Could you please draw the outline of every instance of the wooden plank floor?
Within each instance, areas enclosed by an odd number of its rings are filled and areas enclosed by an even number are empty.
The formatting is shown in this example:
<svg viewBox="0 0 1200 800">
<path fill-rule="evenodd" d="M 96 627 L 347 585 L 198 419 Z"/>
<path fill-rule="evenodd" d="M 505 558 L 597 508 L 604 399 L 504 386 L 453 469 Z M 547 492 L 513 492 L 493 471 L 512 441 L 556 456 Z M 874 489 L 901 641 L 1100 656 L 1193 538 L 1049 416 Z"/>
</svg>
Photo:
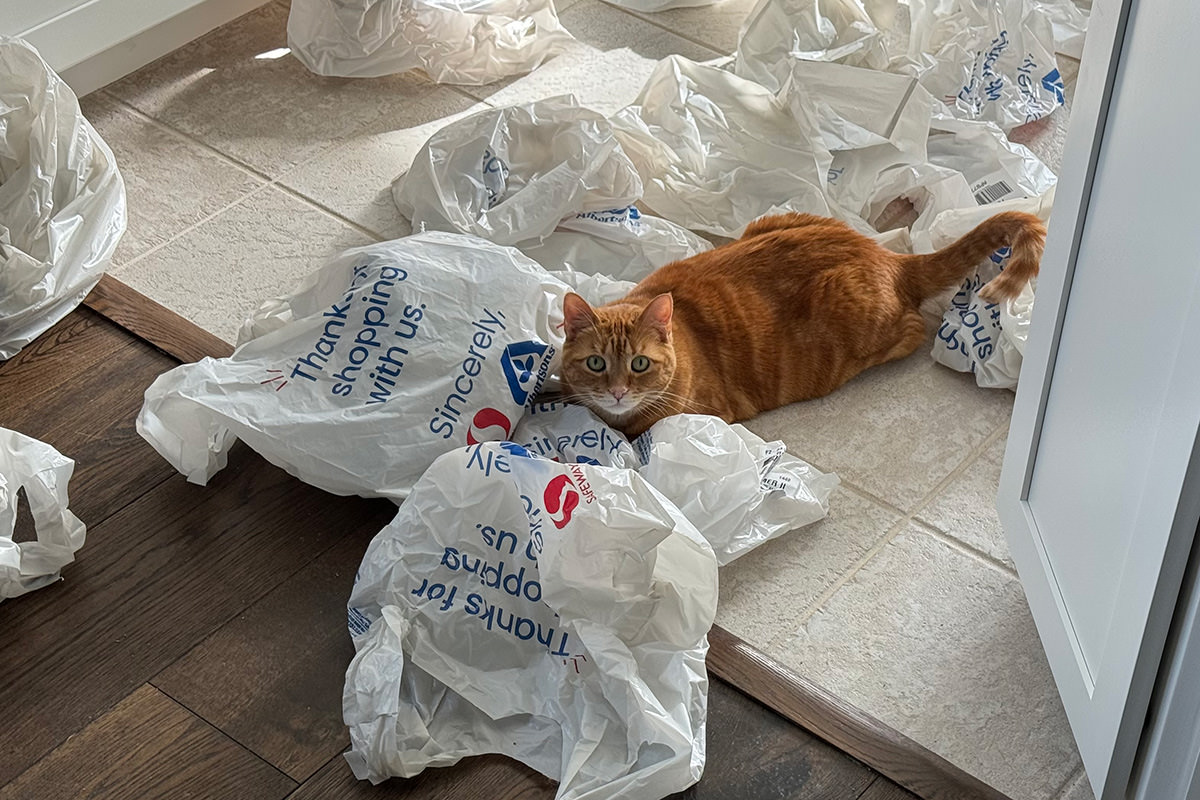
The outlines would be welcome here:
<svg viewBox="0 0 1200 800">
<path fill-rule="evenodd" d="M 203 798 L 341 800 L 372 798 L 483 800 L 554 797 L 555 783 L 502 757 L 483 757 L 375 787 L 355 780 L 340 755 L 349 743 L 341 718 L 341 685 L 352 648 L 345 630 L 345 604 L 361 553 L 396 509 L 388 502 L 336 497 L 306 486 L 239 445 L 208 487 L 190 486 L 140 439 L 133 427 L 146 385 L 176 362 L 89 309 L 80 308 L 12 360 L 0 364 L 0 425 L 48 442 L 78 462 L 70 487 L 72 509 L 88 524 L 87 541 L 61 582 L 0 605 L 0 800 L 62 798 Z M 747 799 L 910 800 L 916 796 L 715 678 L 710 693 L 708 764 L 703 781 L 678 797 Z"/>
</svg>

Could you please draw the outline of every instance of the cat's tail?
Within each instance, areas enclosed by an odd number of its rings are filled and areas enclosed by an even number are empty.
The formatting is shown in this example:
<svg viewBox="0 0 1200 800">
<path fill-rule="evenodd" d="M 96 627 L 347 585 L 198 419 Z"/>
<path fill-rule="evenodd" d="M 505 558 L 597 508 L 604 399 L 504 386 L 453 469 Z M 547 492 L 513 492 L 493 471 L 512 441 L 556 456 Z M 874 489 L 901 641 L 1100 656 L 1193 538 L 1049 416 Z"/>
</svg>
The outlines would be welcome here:
<svg viewBox="0 0 1200 800">
<path fill-rule="evenodd" d="M 1011 248 L 1011 256 L 1003 271 L 979 290 L 979 295 L 988 302 L 997 302 L 1017 296 L 1028 281 L 1037 275 L 1043 250 L 1046 231 L 1045 225 L 1034 215 L 1021 212 L 1004 212 L 989 218 L 953 243 L 931 254 L 904 256 L 902 279 L 906 292 L 918 302 L 948 288 L 961 280 L 980 262 L 1005 247 Z"/>
</svg>

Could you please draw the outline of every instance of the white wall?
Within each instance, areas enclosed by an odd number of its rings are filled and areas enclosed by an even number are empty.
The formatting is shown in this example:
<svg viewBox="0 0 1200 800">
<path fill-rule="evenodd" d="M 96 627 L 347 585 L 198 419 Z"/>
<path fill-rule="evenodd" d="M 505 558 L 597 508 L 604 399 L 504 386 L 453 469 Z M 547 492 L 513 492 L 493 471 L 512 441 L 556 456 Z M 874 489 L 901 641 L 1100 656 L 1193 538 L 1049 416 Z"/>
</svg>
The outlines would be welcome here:
<svg viewBox="0 0 1200 800">
<path fill-rule="evenodd" d="M 91 0 L 0 0 L 0 33 L 12 35 L 17 35 L 87 3 Z"/>
<path fill-rule="evenodd" d="M 20 36 L 35 46 L 51 66 L 81 95 L 106 85 L 219 26 L 263 4 L 269 0 L 0 0 L 0 34 Z"/>
</svg>

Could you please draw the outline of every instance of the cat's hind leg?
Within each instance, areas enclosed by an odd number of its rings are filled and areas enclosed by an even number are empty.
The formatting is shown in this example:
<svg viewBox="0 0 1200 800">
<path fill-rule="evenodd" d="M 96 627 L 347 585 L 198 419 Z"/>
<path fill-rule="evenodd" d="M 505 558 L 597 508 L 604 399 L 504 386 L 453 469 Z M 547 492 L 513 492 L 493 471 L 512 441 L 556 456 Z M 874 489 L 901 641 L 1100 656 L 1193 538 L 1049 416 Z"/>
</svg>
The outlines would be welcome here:
<svg viewBox="0 0 1200 800">
<path fill-rule="evenodd" d="M 880 356 L 874 363 L 879 364 L 907 357 L 917 350 L 925 341 L 926 337 L 925 320 L 918 311 L 906 311 L 896 326 L 896 337 L 890 346 L 880 350 Z"/>
</svg>

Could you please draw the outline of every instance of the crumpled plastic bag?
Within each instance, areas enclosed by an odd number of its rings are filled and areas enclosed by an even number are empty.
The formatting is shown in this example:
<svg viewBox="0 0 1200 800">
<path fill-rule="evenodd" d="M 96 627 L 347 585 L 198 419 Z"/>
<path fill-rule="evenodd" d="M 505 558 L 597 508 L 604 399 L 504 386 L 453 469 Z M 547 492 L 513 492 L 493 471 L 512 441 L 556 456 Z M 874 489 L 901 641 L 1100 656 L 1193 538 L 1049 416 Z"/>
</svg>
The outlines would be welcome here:
<svg viewBox="0 0 1200 800">
<path fill-rule="evenodd" d="M 874 194 L 867 208 L 867 220 L 875 221 L 888 204 L 898 197 L 910 199 L 920 216 L 910 225 L 914 252 L 931 252 L 944 245 L 933 246 L 927 232 L 938 216 L 958 210 L 972 211 L 976 207 L 1011 199 L 1043 196 L 1057 183 L 1057 176 L 1024 145 L 1011 142 L 994 123 L 956 119 L 946 114 L 934 116 L 927 141 L 927 163 L 892 167 L 878 176 Z"/>
<path fill-rule="evenodd" d="M 796 61 L 834 62 L 876 70 L 886 70 L 890 59 L 885 43 L 885 34 L 893 25 L 896 12 L 896 0 L 759 0 L 743 22 L 735 54 L 734 71 L 740 76 L 757 82 L 773 91 L 782 88 Z"/>
<path fill-rule="evenodd" d="M 553 401 L 533 403 L 515 427 L 510 440 L 537 456 L 564 463 L 575 463 L 636 469 L 642 466 L 638 454 L 623 434 L 609 426 L 584 406 Z"/>
<path fill-rule="evenodd" d="M 568 268 L 559 270 L 549 270 L 549 274 L 554 278 L 570 286 L 573 291 L 580 295 L 591 305 L 603 305 L 623 298 L 629 294 L 636 285 L 634 281 L 616 280 L 602 273 L 583 273 Z"/>
<path fill-rule="evenodd" d="M 1073 0 L 1033 0 L 1035 9 L 1049 19 L 1052 28 L 1055 52 L 1080 61 L 1089 19 L 1091 0 L 1087 0 L 1086 8 L 1082 7 Z"/>
<path fill-rule="evenodd" d="M 933 120 L 927 146 L 930 163 L 960 172 L 967 181 L 976 206 L 1008 199 L 1040 196 L 1056 184 L 1057 176 L 1031 151 L 1023 145 L 1012 142 L 992 123 L 961 120 L 939 115 Z"/>
<path fill-rule="evenodd" d="M 522 105 L 482 111 L 451 123 L 435 133 L 414 158 L 411 168 L 394 183 L 393 194 L 400 212 L 411 220 L 414 230 L 442 230 L 473 234 L 500 244 L 514 245 L 548 268 L 605 273 L 615 278 L 639 280 L 661 265 L 709 249 L 711 244 L 676 224 L 640 213 L 633 204 L 642 196 L 642 181 L 604 117 L 580 105 L 568 94 Z"/>
<path fill-rule="evenodd" d="M 61 568 L 74 560 L 74 555 L 85 543 L 86 527 L 69 509 L 68 484 L 73 472 L 75 462 L 47 444 L 9 429 L 0 428 L 0 599 L 15 597 L 58 581 Z M 36 531 L 36 541 L 15 542 L 13 538 L 17 515 L 18 492 L 24 489 Z"/>
<path fill-rule="evenodd" d="M 914 78 L 839 64 L 810 61 L 793 62 L 779 96 L 791 106 L 797 117 L 807 114 L 815 118 L 825 147 L 832 153 L 832 160 L 825 189 L 832 213 L 866 233 L 873 233 L 860 220 L 874 194 L 881 174 L 895 166 L 924 164 L 928 160 L 927 147 L 934 99 Z"/>
<path fill-rule="evenodd" d="M 633 205 L 624 208 L 582 213 L 563 220 L 555 231 L 538 242 L 523 242 L 517 246 L 524 253 L 553 271 L 563 269 L 608 276 L 616 280 L 637 282 L 665 264 L 684 259 L 712 248 L 712 244 L 688 230 L 666 219 L 642 212 Z"/>
<path fill-rule="evenodd" d="M 889 69 L 914 76 L 958 118 L 993 121 L 1006 131 L 1051 114 L 1064 101 L 1064 86 L 1054 55 L 1054 36 L 1050 19 L 1036 0 L 1012 0 L 1008 2 L 967 0 L 909 0 L 911 28 L 907 57 L 894 59 Z"/>
<path fill-rule="evenodd" d="M 763 86 L 714 67 L 697 64 L 677 55 L 659 61 L 634 103 L 610 118 L 624 149 L 637 168 L 644 184 L 643 201 L 655 212 L 683 226 L 737 239 L 747 224 L 764 214 L 791 211 L 828 215 L 830 211 L 824 192 L 832 156 L 824 144 L 818 123 L 805 104 L 788 104 Z"/>
<path fill-rule="evenodd" d="M 677 415 L 662 419 L 631 443 L 583 406 L 552 402 L 534 404 L 514 430 L 511 440 L 537 456 L 568 463 L 581 463 L 634 469 L 682 511 L 713 549 L 721 567 L 774 537 L 820 520 L 828 514 L 828 497 L 840 481 L 834 473 L 823 473 L 788 453 L 783 442 L 766 442 L 747 429 L 709 415 Z"/>
<path fill-rule="evenodd" d="M 76 307 L 101 278 L 126 227 L 125 188 L 111 150 L 82 115 L 75 95 L 31 46 L 19 39 L 0 35 L 0 360 L 9 358 Z"/>
<path fill-rule="evenodd" d="M 675 505 L 695 525 L 713 549 L 721 567 L 771 539 L 824 518 L 829 510 L 828 497 L 840 482 L 837 474 L 823 473 L 788 453 L 782 441 L 766 442 L 740 424 L 729 424 L 716 417 L 703 415 L 676 415 L 659 421 L 633 442 L 643 462 L 640 474 Z"/>
<path fill-rule="evenodd" d="M 422 68 L 435 82 L 468 85 L 484 85 L 505 77 L 527 73 L 562 50 L 573 38 L 560 24 L 552 0 L 292 0 L 288 23 L 288 43 L 293 54 L 310 70 L 320 75 L 347 77 L 376 77 Z"/>
<path fill-rule="evenodd" d="M 705 762 L 707 632 L 713 623 L 717 597 L 717 565 L 711 549 L 681 512 L 633 470 L 554 462 L 530 456 L 518 445 L 487 443 L 446 453 L 421 478 L 391 524 L 370 542 L 349 601 L 349 624 L 356 652 L 347 672 L 342 704 L 352 743 L 346 758 L 356 776 L 378 782 L 390 776 L 408 776 L 479 753 L 504 753 L 559 781 L 558 800 L 665 797 L 698 781 Z"/>
<path fill-rule="evenodd" d="M 840 64 L 798 60 L 790 63 L 777 92 L 727 72 L 672 56 L 659 63 L 636 103 L 618 113 L 612 120 L 646 187 L 643 199 L 651 208 L 678 223 L 730 237 L 739 237 L 747 224 L 766 214 L 794 211 L 838 217 L 868 236 L 877 234 L 865 219 L 881 173 L 897 166 L 920 166 L 927 161 L 926 145 L 934 99 L 913 78 Z"/>
<path fill-rule="evenodd" d="M 552 370 L 562 345 L 562 299 L 570 289 L 516 251 L 471 236 L 431 232 L 345 251 L 307 279 L 293 295 L 265 303 L 243 330 L 242 342 L 230 357 L 182 365 L 162 375 L 148 389 L 137 423 L 139 433 L 192 482 L 203 484 L 224 465 L 235 438 L 298 478 L 333 493 L 402 498 L 438 454 L 473 442 L 504 439 Z"/>
<path fill-rule="evenodd" d="M 990 303 L 979 297 L 978 290 L 1003 270 L 1010 256 L 1009 248 L 1004 248 L 980 263 L 974 272 L 966 278 L 943 315 L 931 352 L 935 360 L 958 371 L 973 373 L 979 387 L 1015 389 L 1019 378 L 1036 293 L 1036 278 L 1024 287 L 1020 295 L 999 304 Z M 1052 184 L 1043 194 L 1007 200 L 970 209 L 959 209 L 940 214 L 922 237 L 922 252 L 946 246 L 992 215 L 1007 211 L 1020 211 L 1034 214 L 1044 221 L 1049 220 L 1055 190 Z"/>
</svg>

